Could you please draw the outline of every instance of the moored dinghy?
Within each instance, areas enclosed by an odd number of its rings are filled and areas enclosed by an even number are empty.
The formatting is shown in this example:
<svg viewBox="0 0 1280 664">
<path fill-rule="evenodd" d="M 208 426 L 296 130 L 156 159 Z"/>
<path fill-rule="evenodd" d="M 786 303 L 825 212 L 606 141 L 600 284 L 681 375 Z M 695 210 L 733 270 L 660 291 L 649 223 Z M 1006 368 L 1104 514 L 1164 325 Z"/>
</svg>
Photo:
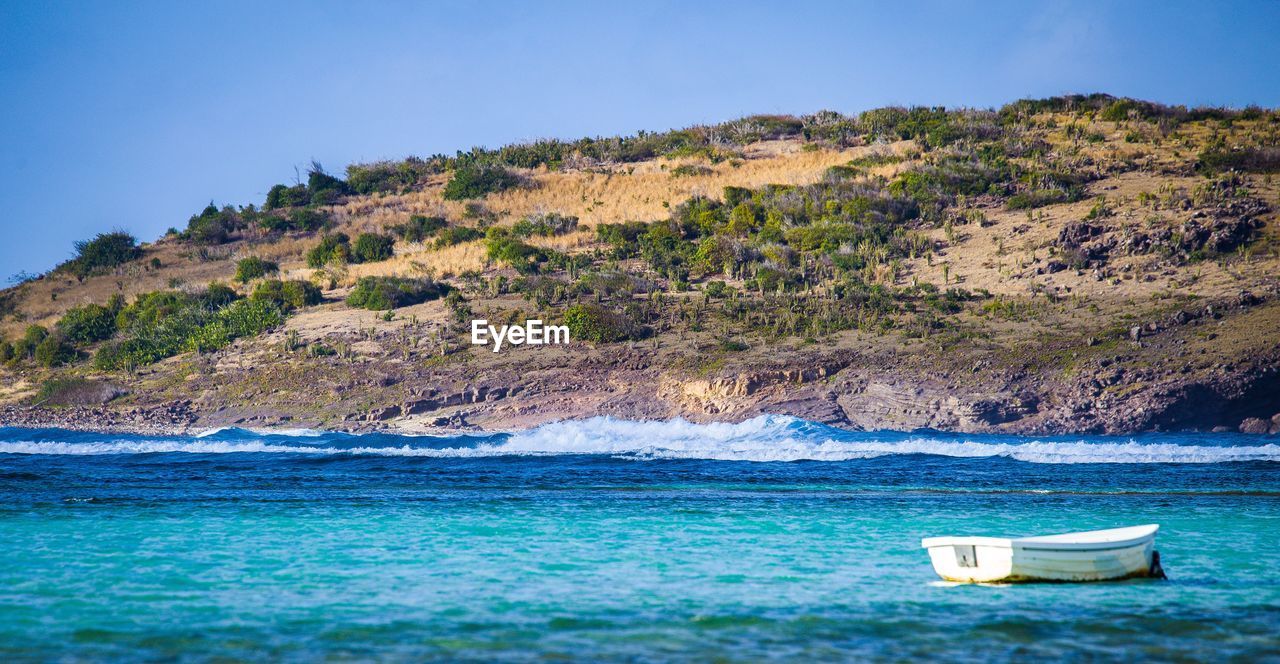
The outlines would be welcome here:
<svg viewBox="0 0 1280 664">
<path fill-rule="evenodd" d="M 1019 538 L 969 537 L 931 537 L 922 539 L 922 547 L 928 550 L 935 571 L 944 579 L 957 582 L 1000 583 L 1035 581 L 1097 581 L 1144 577 L 1165 577 L 1153 544 L 1159 525 L 1151 524 L 1123 528 Z"/>
</svg>

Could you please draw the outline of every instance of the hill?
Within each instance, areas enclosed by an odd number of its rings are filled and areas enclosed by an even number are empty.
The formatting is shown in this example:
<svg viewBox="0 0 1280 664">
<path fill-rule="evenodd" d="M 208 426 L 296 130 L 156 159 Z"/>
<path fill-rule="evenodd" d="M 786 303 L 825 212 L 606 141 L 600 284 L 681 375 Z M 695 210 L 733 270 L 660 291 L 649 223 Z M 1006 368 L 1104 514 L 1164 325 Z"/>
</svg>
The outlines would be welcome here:
<svg viewBox="0 0 1280 664">
<path fill-rule="evenodd" d="M 717 125 L 623 137 L 543 141 L 488 150 L 349 166 L 341 178 L 314 164 L 305 182 L 277 185 L 260 205 L 210 206 L 153 243 L 112 231 L 77 244 L 77 258 L 0 293 L 1 423 L 161 429 L 234 425 L 423 431 L 441 427 L 514 428 L 567 417 L 742 419 L 764 412 L 785 413 L 854 428 L 1042 432 L 1198 429 L 1280 431 L 1280 252 L 1275 209 L 1280 200 L 1280 113 L 1262 109 L 1190 109 L 1103 95 L 1016 101 L 999 109 L 881 108 L 856 115 L 756 116 Z M 492 349 L 469 344 L 470 320 L 509 322 L 537 318 L 571 327 L 571 345 Z"/>
</svg>

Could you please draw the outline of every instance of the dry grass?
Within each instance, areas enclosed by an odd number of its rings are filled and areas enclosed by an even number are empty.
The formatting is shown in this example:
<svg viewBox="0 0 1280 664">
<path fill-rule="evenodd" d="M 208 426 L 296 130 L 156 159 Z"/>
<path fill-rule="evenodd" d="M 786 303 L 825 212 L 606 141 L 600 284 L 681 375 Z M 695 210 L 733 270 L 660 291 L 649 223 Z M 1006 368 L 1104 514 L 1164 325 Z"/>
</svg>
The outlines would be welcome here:
<svg viewBox="0 0 1280 664">
<path fill-rule="evenodd" d="M 474 270 L 483 270 L 486 265 L 486 251 L 483 241 L 474 241 L 437 250 L 414 244 L 397 247 L 396 255 L 387 261 L 346 266 L 346 277 L 341 283 L 350 284 L 361 276 L 396 276 L 413 277 L 428 276 L 438 278 L 445 278 Z"/>
<path fill-rule="evenodd" d="M 502 192 L 488 197 L 482 204 L 502 220 L 514 220 L 533 214 L 555 212 L 578 217 L 585 226 L 633 220 L 651 220 L 666 217 L 668 208 L 662 204 L 674 205 L 693 195 L 720 196 L 724 187 L 729 185 L 757 187 L 767 184 L 802 184 L 816 181 L 827 167 L 843 163 L 872 149 L 801 151 L 795 143 L 786 148 L 776 145 L 745 160 L 706 165 L 713 171 L 705 175 L 673 178 L 669 170 L 677 165 L 697 161 L 661 159 L 629 165 L 614 172 L 563 171 L 529 173 L 534 186 Z M 377 229 L 404 222 L 413 214 L 442 214 L 456 220 L 464 215 L 465 203 L 442 199 L 442 179 L 420 192 L 355 200 L 343 206 L 343 213 L 355 222 Z"/>
<path fill-rule="evenodd" d="M 552 249 L 563 252 L 570 253 L 592 246 L 595 242 L 595 232 L 580 228 L 572 233 L 560 236 L 542 237 L 532 237 L 528 239 L 528 243 L 540 247 Z"/>
</svg>

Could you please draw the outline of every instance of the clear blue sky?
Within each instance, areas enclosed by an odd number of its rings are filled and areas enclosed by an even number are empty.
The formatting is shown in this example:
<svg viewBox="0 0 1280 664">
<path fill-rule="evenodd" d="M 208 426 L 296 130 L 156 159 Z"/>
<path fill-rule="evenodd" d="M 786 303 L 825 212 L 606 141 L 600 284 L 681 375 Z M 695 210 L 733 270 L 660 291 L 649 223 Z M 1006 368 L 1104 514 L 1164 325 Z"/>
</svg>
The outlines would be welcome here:
<svg viewBox="0 0 1280 664">
<path fill-rule="evenodd" d="M 889 104 L 998 105 L 1020 97 L 1098 91 L 1181 104 L 1280 106 L 1280 3 L 1125 2 L 1080 4 L 911 2 L 647 3 L 605 8 L 606 3 L 100 2 L 0 2 L 0 280 L 21 270 L 40 272 L 69 257 L 73 241 L 117 227 L 151 241 L 210 202 L 259 205 L 271 184 L 289 180 L 313 158 L 338 173 L 350 162 L 436 153 L 534 139 L 658 130 L 764 112 L 858 111 Z"/>
</svg>

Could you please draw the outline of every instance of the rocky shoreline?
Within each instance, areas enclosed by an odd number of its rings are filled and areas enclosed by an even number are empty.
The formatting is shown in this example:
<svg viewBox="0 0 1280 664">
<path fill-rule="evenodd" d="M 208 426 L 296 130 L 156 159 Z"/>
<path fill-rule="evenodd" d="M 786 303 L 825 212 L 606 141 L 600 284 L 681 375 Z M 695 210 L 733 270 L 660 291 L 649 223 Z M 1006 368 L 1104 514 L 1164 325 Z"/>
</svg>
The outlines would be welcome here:
<svg viewBox="0 0 1280 664">
<path fill-rule="evenodd" d="M 206 427 L 193 426 L 197 416 L 175 404 L 151 408 L 114 409 L 103 407 L 91 408 L 81 407 L 55 408 L 23 406 L 8 406 L 0 410 L 0 426 L 30 428 L 54 428 L 78 431 L 148 435 L 182 435 L 202 430 Z"/>
<path fill-rule="evenodd" d="M 373 333 L 367 357 L 359 361 L 301 357 L 283 350 L 276 338 L 164 365 L 144 374 L 77 378 L 52 396 L 17 398 L 0 407 L 0 425 L 167 435 L 227 427 L 425 434 L 526 429 L 553 421 L 605 416 L 633 420 L 741 421 L 763 414 L 787 415 L 853 430 L 936 431 L 1030 435 L 1104 434 L 1125 435 L 1154 431 L 1230 431 L 1257 434 L 1280 434 L 1280 340 L 1264 333 L 1280 326 L 1280 300 L 1272 288 L 1136 321 L 1122 338 L 1066 338 L 1014 351 L 1002 346 L 971 347 L 961 354 L 918 343 L 904 348 L 879 338 L 847 336 L 824 348 L 808 345 L 765 347 L 741 354 L 718 354 L 712 341 L 688 337 L 660 347 L 646 344 L 577 345 L 556 352 L 521 350 L 507 355 L 467 350 L 421 363 L 374 351 L 382 333 Z M 26 384 L 38 384 L 37 376 L 23 376 Z"/>
<path fill-rule="evenodd" d="M 304 418 L 290 412 L 220 406 L 211 410 L 188 399 L 141 405 L 52 406 L 9 405 L 0 410 L 0 426 L 180 436 L 227 426 L 259 430 L 304 428 L 354 433 L 383 432 L 421 434 L 519 430 L 553 421 L 605 415 L 622 419 L 651 420 L 681 418 L 696 422 L 739 421 L 764 414 L 789 415 L 852 430 L 934 431 L 1036 435 L 1100 434 L 1126 435 L 1152 431 L 1202 431 L 1280 434 L 1280 408 L 1270 413 L 1280 389 L 1280 375 L 1275 358 L 1265 357 L 1245 366 L 1232 367 L 1207 382 L 1203 376 L 1182 379 L 1176 368 L 1165 373 L 1105 370 L 1115 364 L 1104 361 L 1095 374 L 1074 381 L 1050 383 L 1039 376 L 988 373 L 961 386 L 940 376 L 909 380 L 853 366 L 804 372 L 763 371 L 716 379 L 662 380 L 624 395 L 605 388 L 588 373 L 577 374 L 581 384 L 574 400 L 553 398 L 537 384 L 496 389 L 486 385 L 471 391 L 468 398 L 415 401 L 342 416 L 338 421 Z M 1124 400 L 1109 396 L 1129 392 Z"/>
</svg>

